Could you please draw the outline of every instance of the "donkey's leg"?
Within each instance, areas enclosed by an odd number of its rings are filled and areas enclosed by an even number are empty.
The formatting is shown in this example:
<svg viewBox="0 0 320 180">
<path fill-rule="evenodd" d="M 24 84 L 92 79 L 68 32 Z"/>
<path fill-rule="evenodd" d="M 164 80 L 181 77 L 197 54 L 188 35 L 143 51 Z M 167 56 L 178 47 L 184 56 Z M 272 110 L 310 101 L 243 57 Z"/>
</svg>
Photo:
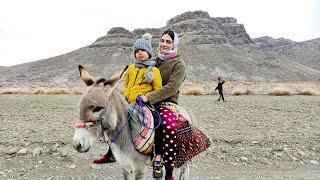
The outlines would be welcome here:
<svg viewBox="0 0 320 180">
<path fill-rule="evenodd" d="M 123 172 L 124 180 L 135 180 L 135 173 L 132 171 L 127 171 L 127 170 L 123 168 Z"/>
<path fill-rule="evenodd" d="M 135 174 L 135 180 L 144 180 L 145 178 L 145 170 L 143 169 L 141 170 L 137 170 Z"/>
<path fill-rule="evenodd" d="M 185 164 L 179 168 L 180 172 L 179 173 L 179 178 L 177 179 L 182 180 L 189 180 L 189 164 L 187 163 Z"/>
</svg>

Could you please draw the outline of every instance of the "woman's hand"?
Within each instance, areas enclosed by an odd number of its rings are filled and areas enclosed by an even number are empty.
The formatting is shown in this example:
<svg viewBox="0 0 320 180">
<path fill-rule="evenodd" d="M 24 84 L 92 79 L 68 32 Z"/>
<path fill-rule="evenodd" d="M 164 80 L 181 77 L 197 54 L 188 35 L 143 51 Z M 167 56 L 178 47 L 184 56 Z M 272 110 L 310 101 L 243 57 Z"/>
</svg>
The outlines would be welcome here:
<svg viewBox="0 0 320 180">
<path fill-rule="evenodd" d="M 142 100 L 146 103 L 149 101 L 147 97 L 144 95 L 142 95 L 140 96 Z"/>
</svg>

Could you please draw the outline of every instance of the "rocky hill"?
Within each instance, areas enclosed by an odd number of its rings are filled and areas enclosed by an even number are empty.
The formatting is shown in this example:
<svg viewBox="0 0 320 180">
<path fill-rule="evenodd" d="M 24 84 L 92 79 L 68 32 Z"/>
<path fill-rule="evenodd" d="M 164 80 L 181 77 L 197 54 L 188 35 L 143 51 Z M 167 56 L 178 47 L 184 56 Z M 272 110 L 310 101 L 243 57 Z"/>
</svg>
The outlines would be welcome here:
<svg viewBox="0 0 320 180">
<path fill-rule="evenodd" d="M 274 39 L 270 37 L 263 37 L 259 38 L 253 39 L 254 43 L 265 51 L 267 52 L 271 52 L 275 53 L 279 56 L 283 56 L 295 62 L 305 66 L 319 70 L 320 70 L 320 38 L 305 41 L 301 42 L 295 42 L 289 39 L 280 38 L 278 39 Z"/>
<path fill-rule="evenodd" d="M 90 70 L 96 77 L 103 76 L 108 76 L 121 69 L 127 64 L 133 61 L 132 48 L 134 41 L 146 32 L 153 34 L 152 43 L 155 50 L 158 45 L 159 34 L 168 27 L 176 30 L 180 37 L 180 47 L 179 52 L 183 57 L 186 62 L 187 68 L 187 77 L 186 81 L 192 83 L 205 83 L 209 81 L 213 81 L 218 74 L 222 75 L 225 79 L 232 81 L 318 81 L 320 76 L 320 40 L 316 39 L 302 42 L 295 42 L 288 39 L 274 39 L 270 37 L 266 37 L 251 39 L 242 24 L 238 24 L 236 19 L 231 17 L 210 17 L 207 12 L 199 11 L 183 13 L 168 20 L 166 26 L 161 28 L 156 28 L 136 29 L 131 32 L 122 27 L 115 27 L 110 29 L 106 35 L 99 38 L 90 45 L 62 55 L 32 62 L 4 68 L 0 66 L 0 80 L 2 85 L 24 85 L 35 84 L 47 86 L 53 86 L 62 84 L 73 85 L 81 85 L 78 75 L 77 65 L 80 64 Z"/>
</svg>

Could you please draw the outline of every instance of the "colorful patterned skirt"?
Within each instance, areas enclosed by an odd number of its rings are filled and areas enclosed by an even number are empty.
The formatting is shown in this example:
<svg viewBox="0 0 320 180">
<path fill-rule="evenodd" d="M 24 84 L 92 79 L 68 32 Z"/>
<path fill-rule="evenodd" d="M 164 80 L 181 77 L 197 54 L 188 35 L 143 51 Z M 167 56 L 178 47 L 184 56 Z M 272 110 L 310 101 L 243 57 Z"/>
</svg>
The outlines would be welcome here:
<svg viewBox="0 0 320 180">
<path fill-rule="evenodd" d="M 199 129 L 195 125 L 191 123 L 191 118 L 188 112 L 182 107 L 172 103 L 164 103 L 160 108 L 160 115 L 163 122 L 163 157 L 166 167 L 174 167 L 178 168 L 187 162 L 200 153 L 204 151 L 210 147 L 211 143 L 208 137 Z"/>
</svg>

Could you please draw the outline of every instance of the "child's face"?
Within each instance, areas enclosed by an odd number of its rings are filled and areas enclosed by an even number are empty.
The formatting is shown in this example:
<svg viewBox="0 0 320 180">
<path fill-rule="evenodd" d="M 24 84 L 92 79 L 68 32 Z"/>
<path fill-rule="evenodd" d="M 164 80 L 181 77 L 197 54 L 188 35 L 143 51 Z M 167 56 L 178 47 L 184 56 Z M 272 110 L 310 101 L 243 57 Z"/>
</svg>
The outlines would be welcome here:
<svg viewBox="0 0 320 180">
<path fill-rule="evenodd" d="M 173 40 L 171 38 L 168 34 L 164 34 L 161 38 L 160 47 L 160 52 L 166 52 L 172 49 L 173 44 Z"/>
<path fill-rule="evenodd" d="M 141 61 L 147 61 L 145 60 L 149 59 L 149 55 L 147 51 L 141 49 L 137 49 L 135 52 L 135 55 L 136 59 L 140 60 Z"/>
</svg>

